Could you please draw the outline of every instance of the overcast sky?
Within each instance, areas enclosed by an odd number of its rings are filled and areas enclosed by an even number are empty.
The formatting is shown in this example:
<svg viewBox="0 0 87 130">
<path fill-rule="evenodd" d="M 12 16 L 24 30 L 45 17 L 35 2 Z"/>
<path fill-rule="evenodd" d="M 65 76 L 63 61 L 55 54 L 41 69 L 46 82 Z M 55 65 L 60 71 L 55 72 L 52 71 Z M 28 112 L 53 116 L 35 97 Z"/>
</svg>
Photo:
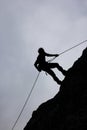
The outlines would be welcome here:
<svg viewBox="0 0 87 130">
<path fill-rule="evenodd" d="M 87 39 L 87 0 L 0 0 L 0 130 L 11 130 L 14 123 L 18 116 L 31 88 L 38 73 L 36 69 L 35 69 L 33 65 L 35 61 L 38 54 L 37 51 L 39 47 L 44 47 L 45 50 L 50 53 L 60 53 L 65 50 Z M 59 86 L 53 80 L 50 76 L 46 76 L 44 72 L 41 72 L 38 80 L 34 90 L 29 101 L 22 114 L 22 115 L 15 128 L 15 130 L 22 130 L 30 118 L 33 111 L 42 103 L 55 96 L 59 89 Z M 87 45 L 87 43 L 85 43 L 79 47 L 78 47 L 71 51 L 64 54 L 57 58 L 54 62 L 58 62 L 63 68 L 67 70 L 73 65 L 74 61 L 78 59 L 81 55 L 83 50 Z M 55 72 L 62 81 L 64 78 L 59 71 L 55 69 Z"/>
</svg>

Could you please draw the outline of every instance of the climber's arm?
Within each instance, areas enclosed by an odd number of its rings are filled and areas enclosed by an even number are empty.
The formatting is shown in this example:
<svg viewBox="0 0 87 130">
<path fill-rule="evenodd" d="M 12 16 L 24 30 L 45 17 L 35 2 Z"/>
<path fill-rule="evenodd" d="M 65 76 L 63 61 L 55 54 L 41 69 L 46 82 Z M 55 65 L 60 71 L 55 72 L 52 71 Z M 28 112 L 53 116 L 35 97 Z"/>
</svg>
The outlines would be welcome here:
<svg viewBox="0 0 87 130">
<path fill-rule="evenodd" d="M 34 64 L 35 67 L 37 68 L 38 61 L 36 60 Z"/>
<path fill-rule="evenodd" d="M 41 71 L 40 67 L 39 66 L 38 57 L 37 59 L 34 64 L 34 65 L 39 72 Z"/>
<path fill-rule="evenodd" d="M 46 56 L 50 57 L 55 56 L 56 57 L 60 55 L 56 54 L 51 54 L 45 53 Z"/>
</svg>

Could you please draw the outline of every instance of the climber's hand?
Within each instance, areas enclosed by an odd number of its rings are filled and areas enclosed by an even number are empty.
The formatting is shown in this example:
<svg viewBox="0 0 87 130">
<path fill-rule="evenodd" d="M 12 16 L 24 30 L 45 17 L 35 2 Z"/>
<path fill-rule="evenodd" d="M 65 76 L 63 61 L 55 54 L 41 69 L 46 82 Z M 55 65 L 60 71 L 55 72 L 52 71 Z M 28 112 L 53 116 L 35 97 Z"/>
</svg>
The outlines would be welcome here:
<svg viewBox="0 0 87 130">
<path fill-rule="evenodd" d="M 41 68 L 38 64 L 37 66 L 37 70 L 40 72 L 41 72 Z"/>
<path fill-rule="evenodd" d="M 40 72 L 41 72 L 41 69 L 39 68 L 36 69 Z"/>
<path fill-rule="evenodd" d="M 55 57 L 58 57 L 60 55 L 56 54 Z"/>
</svg>

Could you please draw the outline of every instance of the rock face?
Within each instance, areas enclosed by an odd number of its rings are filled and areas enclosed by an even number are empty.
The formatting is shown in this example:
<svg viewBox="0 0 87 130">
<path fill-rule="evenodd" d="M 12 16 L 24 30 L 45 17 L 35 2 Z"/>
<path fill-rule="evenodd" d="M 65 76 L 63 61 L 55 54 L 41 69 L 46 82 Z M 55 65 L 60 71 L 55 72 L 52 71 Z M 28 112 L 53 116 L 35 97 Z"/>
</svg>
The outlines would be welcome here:
<svg viewBox="0 0 87 130">
<path fill-rule="evenodd" d="M 57 95 L 52 99 L 44 103 L 35 111 L 33 113 L 32 117 L 24 129 L 25 130 L 63 130 L 87 130 L 87 47 L 83 52 L 82 56 L 81 56 L 67 72 L 67 74 L 60 87 L 60 89 Z"/>
</svg>

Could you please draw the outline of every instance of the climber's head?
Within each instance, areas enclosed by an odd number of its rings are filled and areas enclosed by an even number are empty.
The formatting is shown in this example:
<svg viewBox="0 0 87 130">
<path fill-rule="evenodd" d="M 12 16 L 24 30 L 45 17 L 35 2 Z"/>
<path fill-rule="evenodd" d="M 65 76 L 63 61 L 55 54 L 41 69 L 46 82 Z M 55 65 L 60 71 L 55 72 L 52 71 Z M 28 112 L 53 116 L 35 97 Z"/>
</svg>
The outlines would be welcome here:
<svg viewBox="0 0 87 130">
<path fill-rule="evenodd" d="M 41 54 L 45 52 L 43 48 L 39 48 L 38 51 L 39 54 Z"/>
</svg>

